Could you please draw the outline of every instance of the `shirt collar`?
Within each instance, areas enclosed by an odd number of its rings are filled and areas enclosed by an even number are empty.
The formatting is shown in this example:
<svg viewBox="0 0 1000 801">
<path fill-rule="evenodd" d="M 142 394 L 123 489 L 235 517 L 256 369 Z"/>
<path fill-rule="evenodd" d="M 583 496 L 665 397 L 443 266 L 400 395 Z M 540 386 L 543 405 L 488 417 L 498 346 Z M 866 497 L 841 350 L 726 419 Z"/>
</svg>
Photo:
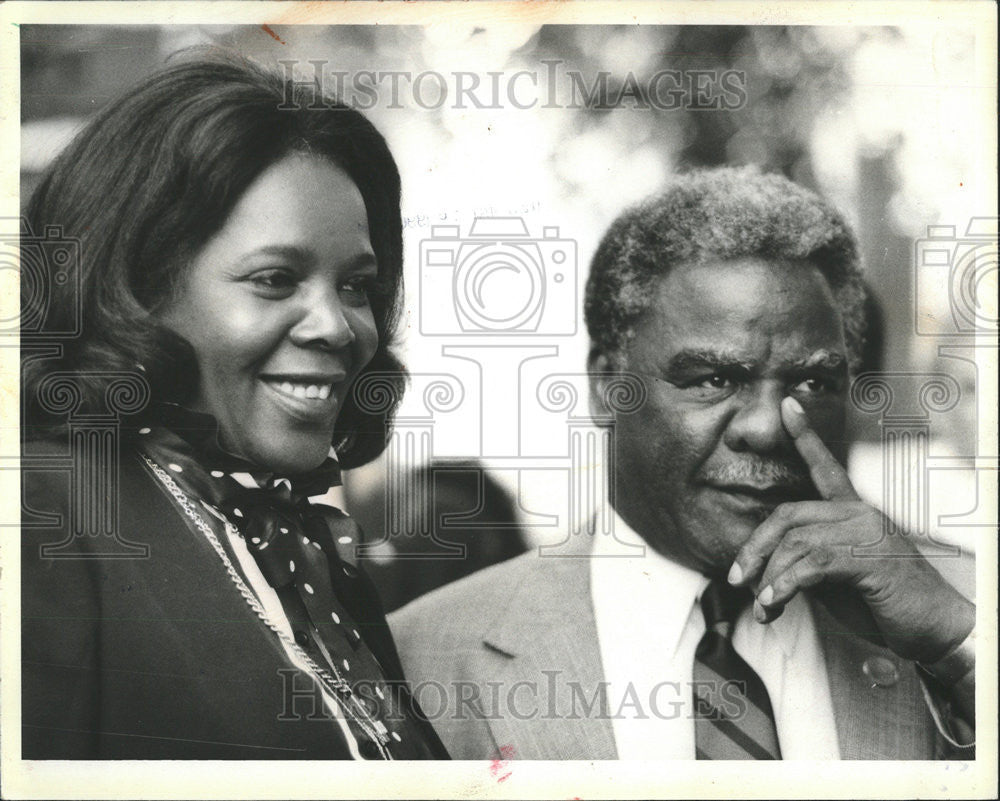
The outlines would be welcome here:
<svg viewBox="0 0 1000 801">
<path fill-rule="evenodd" d="M 650 618 L 657 629 L 657 638 L 671 654 L 675 653 L 688 618 L 690 609 L 710 580 L 694 570 L 678 564 L 655 551 L 609 506 L 610 518 L 613 526 L 611 535 L 595 535 L 593 554 L 596 559 L 593 569 L 603 573 L 609 586 L 626 588 L 634 601 L 641 600 L 636 611 L 643 615 L 645 626 Z"/>
<path fill-rule="evenodd" d="M 675 653 L 692 607 L 697 604 L 710 579 L 697 571 L 682 565 L 657 552 L 608 504 L 608 510 L 613 523 L 613 535 L 595 535 L 592 555 L 600 559 L 593 567 L 608 574 L 622 587 L 629 587 L 643 595 L 649 610 L 679 610 L 674 613 L 661 613 L 658 622 L 658 638 Z M 792 657 L 803 621 L 803 614 L 810 610 L 801 592 L 787 605 L 783 615 L 767 625 L 768 633 L 777 643 L 786 657 Z M 748 607 L 741 615 L 750 625 L 759 626 L 752 616 L 752 609 Z"/>
</svg>

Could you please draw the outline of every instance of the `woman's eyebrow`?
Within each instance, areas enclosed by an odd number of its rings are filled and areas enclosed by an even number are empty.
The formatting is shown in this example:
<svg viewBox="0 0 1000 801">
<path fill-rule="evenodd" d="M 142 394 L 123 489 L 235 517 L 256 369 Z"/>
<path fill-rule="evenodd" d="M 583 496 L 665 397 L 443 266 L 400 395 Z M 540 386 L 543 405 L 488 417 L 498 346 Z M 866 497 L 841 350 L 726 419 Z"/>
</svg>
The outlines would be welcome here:
<svg viewBox="0 0 1000 801">
<path fill-rule="evenodd" d="M 275 256 L 292 261 L 304 263 L 308 263 L 315 260 L 315 255 L 307 248 L 294 245 L 265 245 L 249 251 L 244 255 L 245 258 L 259 256 Z"/>
<path fill-rule="evenodd" d="M 250 258 L 258 256 L 266 256 L 279 257 L 299 264 L 310 265 L 318 261 L 317 253 L 308 248 L 296 245 L 264 245 L 247 253 L 244 258 Z M 337 265 L 348 270 L 361 270 L 369 268 L 377 268 L 377 261 L 373 252 L 367 250 L 358 253 Z"/>
<path fill-rule="evenodd" d="M 368 251 L 360 253 L 344 262 L 341 266 L 348 270 L 364 270 L 370 268 L 376 270 L 378 266 L 376 257 L 372 252 Z"/>
</svg>

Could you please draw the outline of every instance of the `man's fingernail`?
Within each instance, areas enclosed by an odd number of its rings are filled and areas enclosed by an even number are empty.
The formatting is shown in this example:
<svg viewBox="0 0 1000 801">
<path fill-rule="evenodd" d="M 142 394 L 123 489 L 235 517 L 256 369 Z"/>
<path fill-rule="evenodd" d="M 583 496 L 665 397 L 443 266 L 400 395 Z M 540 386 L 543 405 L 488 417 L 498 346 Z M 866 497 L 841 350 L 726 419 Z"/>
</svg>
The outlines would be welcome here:
<svg viewBox="0 0 1000 801">
<path fill-rule="evenodd" d="M 783 400 L 789 410 L 799 415 L 805 415 L 804 409 L 796 399 L 790 396 L 788 396 Z"/>
<path fill-rule="evenodd" d="M 753 614 L 755 618 L 758 622 L 764 623 L 766 620 L 766 613 L 763 607 L 758 601 L 754 601 L 753 608 Z"/>
<path fill-rule="evenodd" d="M 773 587 L 769 585 L 763 589 L 758 596 L 758 600 L 761 605 L 766 606 L 772 602 L 774 594 Z"/>
<path fill-rule="evenodd" d="M 782 417 L 785 426 L 791 436 L 796 437 L 800 436 L 808 427 L 808 419 L 800 403 L 794 398 L 787 396 L 782 401 Z"/>
<path fill-rule="evenodd" d="M 734 562 L 728 574 L 727 581 L 732 585 L 739 584 L 743 578 L 743 572 L 738 562 Z"/>
</svg>

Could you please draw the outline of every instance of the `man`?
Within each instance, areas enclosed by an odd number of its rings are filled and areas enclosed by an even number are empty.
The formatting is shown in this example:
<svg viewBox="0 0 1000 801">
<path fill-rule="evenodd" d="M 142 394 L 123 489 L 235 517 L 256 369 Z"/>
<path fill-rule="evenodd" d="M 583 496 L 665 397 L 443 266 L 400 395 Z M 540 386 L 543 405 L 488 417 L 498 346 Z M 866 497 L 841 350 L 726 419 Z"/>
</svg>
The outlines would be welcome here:
<svg viewBox="0 0 1000 801">
<path fill-rule="evenodd" d="M 643 759 L 923 759 L 974 756 L 974 607 L 923 558 L 906 535 L 888 534 L 881 513 L 859 500 L 843 467 L 847 392 L 862 349 L 864 296 L 855 242 L 840 216 L 820 198 L 780 177 L 725 168 L 682 176 L 671 189 L 622 215 L 605 236 L 592 262 L 586 297 L 592 410 L 605 415 L 610 380 L 625 373 L 643 383 L 646 397 L 637 411 L 615 413 L 613 486 L 609 490 L 615 537 L 579 532 L 567 552 L 547 558 L 533 552 L 420 599 L 391 620 L 406 672 L 454 758 Z"/>
</svg>

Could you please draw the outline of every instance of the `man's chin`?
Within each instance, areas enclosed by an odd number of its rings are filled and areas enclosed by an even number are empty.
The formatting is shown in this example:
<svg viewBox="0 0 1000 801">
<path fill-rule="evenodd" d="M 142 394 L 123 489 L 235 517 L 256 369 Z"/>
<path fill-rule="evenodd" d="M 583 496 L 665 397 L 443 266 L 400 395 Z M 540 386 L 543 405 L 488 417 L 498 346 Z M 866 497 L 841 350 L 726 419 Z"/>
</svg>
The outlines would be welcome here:
<svg viewBox="0 0 1000 801">
<path fill-rule="evenodd" d="M 698 541 L 704 546 L 700 549 L 703 565 L 703 572 L 726 575 L 740 549 L 750 538 L 756 529 L 769 513 L 761 514 L 757 512 L 735 514 L 716 509 L 713 514 L 705 514 L 696 526 L 701 533 Z"/>
</svg>

